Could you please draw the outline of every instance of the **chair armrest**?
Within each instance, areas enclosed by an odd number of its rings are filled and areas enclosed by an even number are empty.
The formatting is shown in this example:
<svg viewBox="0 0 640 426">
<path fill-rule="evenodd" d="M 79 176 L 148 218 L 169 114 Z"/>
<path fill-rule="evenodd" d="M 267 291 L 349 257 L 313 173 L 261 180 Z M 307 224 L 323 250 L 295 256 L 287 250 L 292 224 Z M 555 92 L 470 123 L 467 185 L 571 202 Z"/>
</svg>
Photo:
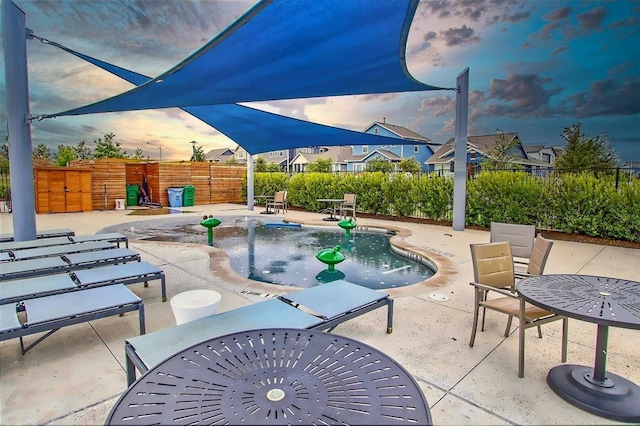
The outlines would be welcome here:
<svg viewBox="0 0 640 426">
<path fill-rule="evenodd" d="M 508 290 L 490 286 L 484 285 L 479 283 L 471 282 L 470 285 L 483 290 L 496 292 L 508 297 L 512 297 L 518 299 L 519 297 L 518 295 Z"/>
</svg>

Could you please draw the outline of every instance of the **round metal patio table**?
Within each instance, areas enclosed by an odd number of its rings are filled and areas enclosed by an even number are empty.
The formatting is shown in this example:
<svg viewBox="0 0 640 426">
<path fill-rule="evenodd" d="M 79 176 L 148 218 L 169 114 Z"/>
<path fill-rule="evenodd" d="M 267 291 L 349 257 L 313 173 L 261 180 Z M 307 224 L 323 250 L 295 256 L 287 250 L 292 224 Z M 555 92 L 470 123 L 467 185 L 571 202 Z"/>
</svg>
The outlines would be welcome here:
<svg viewBox="0 0 640 426">
<path fill-rule="evenodd" d="M 640 387 L 629 380 L 606 371 L 608 331 L 609 326 L 640 329 L 640 283 L 628 280 L 597 276 L 577 275 L 543 275 L 521 280 L 517 285 L 517 292 L 527 301 L 535 305 L 564 316 L 597 324 L 595 367 L 564 364 L 550 369 L 547 378 L 548 384 L 557 394 L 570 403 L 599 416 L 625 422 L 640 422 Z"/>
<path fill-rule="evenodd" d="M 107 424 L 322 424 L 432 424 L 428 403 L 418 385 L 406 370 L 385 354 L 356 340 L 320 331 L 295 329 L 264 329 L 236 333 L 202 342 L 172 356 L 145 373 L 121 396 L 109 415 Z"/>
</svg>

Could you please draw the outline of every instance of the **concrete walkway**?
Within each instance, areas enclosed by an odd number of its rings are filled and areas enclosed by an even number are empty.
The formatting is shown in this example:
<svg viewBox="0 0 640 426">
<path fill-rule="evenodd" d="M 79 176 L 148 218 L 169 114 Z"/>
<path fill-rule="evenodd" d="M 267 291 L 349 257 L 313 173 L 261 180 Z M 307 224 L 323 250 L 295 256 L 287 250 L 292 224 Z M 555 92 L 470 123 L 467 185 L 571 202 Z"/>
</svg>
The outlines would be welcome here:
<svg viewBox="0 0 640 426">
<path fill-rule="evenodd" d="M 547 370 L 560 363 L 560 321 L 543 326 L 543 339 L 538 339 L 534 330 L 527 331 L 525 377 L 517 378 L 517 320 L 508 339 L 502 336 L 506 317 L 488 312 L 485 332 L 479 332 L 473 349 L 468 346 L 472 316 L 473 293 L 469 283 L 473 277 L 469 243 L 488 242 L 489 232 L 476 230 L 454 231 L 448 227 L 411 223 L 358 218 L 358 226 L 403 228 L 405 243 L 430 255 L 442 269 L 440 274 L 425 284 L 389 291 L 395 301 L 394 332 L 389 335 L 384 332 L 385 310 L 374 311 L 340 325 L 334 332 L 362 341 L 383 351 L 404 366 L 420 385 L 429 403 L 434 423 L 438 425 L 487 424 L 618 424 L 581 410 L 565 402 L 550 390 L 546 382 Z M 137 314 L 129 313 L 122 317 L 115 316 L 62 329 L 22 357 L 18 338 L 0 343 L 0 423 L 5 424 L 103 424 L 111 408 L 126 387 L 124 339 L 138 334 Z M 220 261 L 214 249 L 206 246 L 131 240 L 130 247 L 141 254 L 143 259 L 165 270 L 169 297 L 189 289 L 210 288 L 222 293 L 221 311 L 231 309 L 261 300 L 260 292 L 275 293 L 286 291 L 279 287 L 254 283 L 230 273 L 228 262 Z M 545 272 L 592 274 L 639 280 L 640 250 L 561 241 L 555 241 Z M 160 217 L 129 215 L 129 210 L 83 213 L 37 215 L 38 230 L 69 227 L 79 235 L 92 234 L 108 226 Z M 640 336 L 636 330 L 610 328 L 607 370 L 640 384 Z M 128 286 L 145 302 L 147 333 L 175 325 L 169 302 L 161 303 L 157 282 L 146 288 L 141 285 Z M 571 319 L 569 327 L 568 363 L 593 365 L 596 325 Z M 194 216 L 194 224 L 205 214 L 217 217 L 259 214 L 261 207 L 250 213 L 245 206 L 225 204 L 188 207 L 183 210 Z M 316 213 L 289 211 L 284 217 L 289 220 L 326 225 Z M 0 233 L 12 232 L 11 215 L 3 212 L 0 216 Z"/>
</svg>

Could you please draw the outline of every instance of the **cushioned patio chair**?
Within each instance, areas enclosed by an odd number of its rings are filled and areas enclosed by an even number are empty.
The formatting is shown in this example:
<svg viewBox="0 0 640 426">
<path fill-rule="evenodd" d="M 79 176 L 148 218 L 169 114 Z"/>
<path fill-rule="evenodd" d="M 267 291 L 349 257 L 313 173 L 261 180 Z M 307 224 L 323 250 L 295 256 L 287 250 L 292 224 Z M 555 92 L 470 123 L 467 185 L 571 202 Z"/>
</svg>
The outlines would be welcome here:
<svg viewBox="0 0 640 426">
<path fill-rule="evenodd" d="M 552 321 L 563 320 L 562 355 L 562 362 L 566 362 L 567 342 L 567 318 L 555 314 L 530 304 L 513 292 L 504 288 L 510 288 L 515 279 L 511 250 L 509 242 L 498 242 L 500 243 L 476 244 L 471 244 L 471 250 L 474 273 L 474 282 L 470 283 L 474 288 L 474 311 L 472 328 L 469 346 L 474 346 L 480 308 L 491 310 L 505 314 L 510 318 L 517 317 L 519 324 L 518 377 L 524 377 L 525 329 L 535 327 Z M 504 336 L 508 337 L 511 321 L 509 320 Z M 496 298 L 489 297 L 489 293 L 501 296 Z"/>
<path fill-rule="evenodd" d="M 387 306 L 387 332 L 392 333 L 393 307 L 393 300 L 385 293 L 342 281 L 335 281 L 329 283 L 289 293 L 285 296 L 256 303 L 144 335 L 128 339 L 125 344 L 125 351 L 127 359 L 127 379 L 130 386 L 136 379 L 136 369 L 143 373 L 173 354 L 206 340 L 236 332 L 265 328 L 291 328 L 331 330 L 340 323 L 380 307 Z"/>
<path fill-rule="evenodd" d="M 36 298 L 22 299 L 19 304 L 9 303 L 0 305 L 0 341 L 19 338 L 21 350 L 23 355 L 56 331 L 63 327 L 94 320 L 131 311 L 138 309 L 140 334 L 144 334 L 145 328 L 144 306 L 142 300 L 123 285 L 107 286 Z M 23 337 L 33 333 L 47 332 L 25 348 Z M 21 319 L 20 312 L 24 312 L 26 319 Z"/>
<path fill-rule="evenodd" d="M 19 250 L 8 252 L 10 256 L 8 260 L 23 260 L 56 256 L 67 254 L 77 253 L 90 251 L 103 250 L 115 248 L 114 244 L 107 241 L 93 241 L 91 242 L 75 243 L 69 244 L 34 248 Z"/>
<path fill-rule="evenodd" d="M 349 194 L 344 194 L 343 201 L 338 207 L 340 214 L 341 218 L 346 219 L 346 214 L 350 212 L 352 218 L 355 219 L 356 217 L 356 201 L 357 197 L 356 194 L 352 194 L 348 193 Z"/>
</svg>

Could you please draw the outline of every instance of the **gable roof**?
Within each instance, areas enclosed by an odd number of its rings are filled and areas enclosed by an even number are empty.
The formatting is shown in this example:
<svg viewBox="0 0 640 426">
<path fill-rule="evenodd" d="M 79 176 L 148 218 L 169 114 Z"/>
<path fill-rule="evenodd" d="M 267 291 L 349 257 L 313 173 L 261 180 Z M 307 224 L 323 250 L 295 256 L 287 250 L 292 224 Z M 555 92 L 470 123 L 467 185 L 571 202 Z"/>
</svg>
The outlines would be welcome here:
<svg viewBox="0 0 640 426">
<path fill-rule="evenodd" d="M 225 161 L 234 156 L 234 152 L 228 148 L 221 148 L 219 149 L 213 149 L 209 151 L 205 155 L 205 160 L 209 161 L 209 160 L 217 162 L 221 161 Z"/>
<path fill-rule="evenodd" d="M 410 140 L 412 143 L 417 142 L 428 143 L 432 141 L 430 139 L 402 126 L 390 124 L 385 122 L 379 122 L 375 121 L 364 130 L 364 132 L 367 132 L 376 125 L 384 128 L 390 132 L 396 135 L 401 139 Z"/>
</svg>

